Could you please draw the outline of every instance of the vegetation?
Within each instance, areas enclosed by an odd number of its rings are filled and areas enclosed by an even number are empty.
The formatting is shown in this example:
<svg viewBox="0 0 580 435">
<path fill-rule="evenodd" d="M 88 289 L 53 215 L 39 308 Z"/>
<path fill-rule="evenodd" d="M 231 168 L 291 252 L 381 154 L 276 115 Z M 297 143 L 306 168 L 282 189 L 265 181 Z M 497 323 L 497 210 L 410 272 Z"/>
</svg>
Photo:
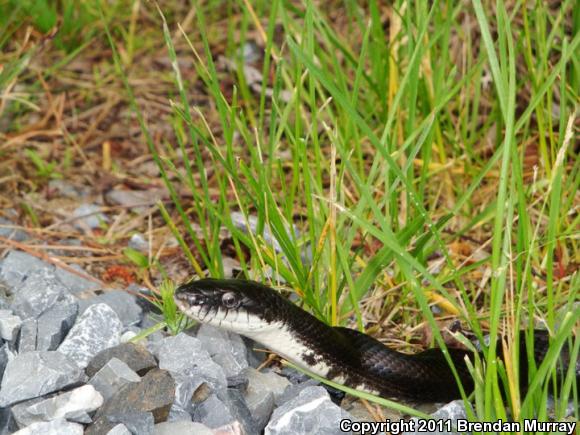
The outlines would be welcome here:
<svg viewBox="0 0 580 435">
<path fill-rule="evenodd" d="M 184 10 L 168 1 L 156 7 L 134 0 L 129 16 L 115 16 L 103 3 L 80 2 L 85 31 L 62 38 L 63 58 L 44 71 L 46 81 L 91 49 L 113 54 L 93 67 L 93 87 L 123 89 L 124 123 L 137 125 L 171 201 L 158 202 L 158 212 L 198 276 L 224 276 L 233 257 L 243 276 L 293 290 L 315 315 L 333 325 L 349 325 L 369 332 L 403 351 L 415 351 L 433 343 L 444 348 L 451 340 L 439 332 L 454 318 L 481 340 L 488 332 L 491 338 L 482 360 L 472 362 L 476 388 L 468 409 L 471 418 L 488 421 L 531 418 L 548 419 L 548 393 L 557 397 L 551 417 L 561 420 L 571 399 L 578 413 L 578 393 L 571 368 L 562 383 L 553 383 L 559 352 L 566 341 L 575 360 L 579 354 L 580 338 L 571 334 L 580 319 L 578 304 L 579 223 L 578 92 L 580 88 L 580 13 L 574 2 L 504 1 L 369 2 L 362 8 L 358 2 L 271 1 L 199 2 Z M 13 51 L 3 60 L 0 88 L 11 89 L 17 82 L 30 89 L 28 96 L 2 101 L 12 135 L 22 129 L 42 80 L 27 69 L 32 55 L 41 44 Z M 522 332 L 530 342 L 534 325 L 551 331 L 551 348 L 543 364 L 530 370 L 527 394 L 519 389 L 518 359 L 530 358 L 513 345 Z M 66 173 L 65 166 L 29 150 L 26 154 L 45 179 Z M 140 78 L 153 87 L 163 84 L 163 135 Z M 4 45 L 23 32 L 15 12 L 0 40 Z M 74 146 L 75 135 L 64 137 L 59 153 Z M 47 2 L 65 15 L 71 2 Z M 166 308 L 171 325 L 179 324 L 174 308 Z M 505 363 L 495 361 L 499 347 L 504 347 Z M 167 63 L 151 60 L 162 50 Z M 0 145 L 0 152 L 17 153 L 21 151 Z M 48 31 L 32 19 L 39 32 Z M 255 219 L 255 231 L 245 230 Z M 81 93 L 89 105 L 92 96 Z M 162 275 L 152 266 L 151 275 Z"/>
</svg>

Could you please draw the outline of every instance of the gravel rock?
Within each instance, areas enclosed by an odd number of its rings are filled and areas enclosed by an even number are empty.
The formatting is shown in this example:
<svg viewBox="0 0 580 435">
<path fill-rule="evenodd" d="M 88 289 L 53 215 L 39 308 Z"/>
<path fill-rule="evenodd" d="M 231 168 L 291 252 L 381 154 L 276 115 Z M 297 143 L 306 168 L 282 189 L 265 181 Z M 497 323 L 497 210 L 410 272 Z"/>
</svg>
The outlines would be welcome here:
<svg viewBox="0 0 580 435">
<path fill-rule="evenodd" d="M 248 361 L 250 367 L 258 367 L 263 364 L 266 360 L 268 355 L 266 352 L 253 350 L 259 348 L 263 348 L 263 346 L 258 345 L 252 340 L 246 337 L 242 336 L 242 339 L 247 349 Z"/>
<path fill-rule="evenodd" d="M 244 64 L 250 64 L 259 62 L 263 57 L 263 51 L 255 42 L 251 41 L 246 43 L 242 46 L 237 48 L 237 55 L 241 55 L 243 58 Z"/>
<path fill-rule="evenodd" d="M 85 197 L 90 194 L 91 189 L 87 186 L 79 185 L 75 185 L 67 180 L 61 179 L 53 179 L 48 182 L 48 187 L 51 192 L 57 193 L 65 197 L 77 200 L 82 197 Z"/>
<path fill-rule="evenodd" d="M 53 256 L 62 257 L 74 257 L 78 254 L 73 250 L 66 249 L 68 247 L 72 247 L 79 248 L 83 246 L 84 242 L 77 238 L 71 237 L 69 238 L 64 238 L 60 239 L 58 245 L 53 248 L 47 249 L 46 252 Z M 83 272 L 82 267 L 75 263 L 68 265 L 67 269 L 71 268 Z M 56 270 L 60 270 L 57 267 Z"/>
<path fill-rule="evenodd" d="M 292 367 L 286 366 L 280 370 L 280 374 L 289 380 L 291 384 L 296 385 L 304 383 L 312 379 L 307 375 L 303 372 L 299 371 Z"/>
<path fill-rule="evenodd" d="M 83 427 L 81 424 L 68 422 L 62 419 L 46 422 L 42 422 L 34 423 L 31 425 L 14 433 L 13 435 L 83 435 Z"/>
<path fill-rule="evenodd" d="M 125 327 L 138 324 L 142 318 L 142 308 L 137 304 L 135 296 L 125 291 L 115 290 L 111 290 L 89 299 L 84 299 L 80 301 L 79 309 L 81 314 L 90 306 L 100 303 L 105 303 L 115 311 Z"/>
<path fill-rule="evenodd" d="M 275 400 L 280 398 L 290 383 L 287 379 L 273 372 L 268 372 L 262 373 L 253 368 L 249 368 L 244 371 L 248 380 L 248 386 L 245 391 L 244 396 L 247 406 L 255 420 L 257 425 L 261 428 L 265 427 L 271 415 L 274 408 Z"/>
<path fill-rule="evenodd" d="M 16 250 L 11 250 L 2 261 L 0 271 L 0 280 L 4 281 L 10 288 L 15 288 L 23 282 L 32 271 L 44 269 L 52 269 L 53 266 L 39 259 L 24 252 Z"/>
<path fill-rule="evenodd" d="M 31 318 L 22 322 L 18 341 L 18 353 L 22 353 L 29 352 L 37 350 L 37 320 Z"/>
<path fill-rule="evenodd" d="M 123 424 L 119 423 L 106 433 L 108 434 L 106 435 L 132 435 L 131 431 Z"/>
<path fill-rule="evenodd" d="M 134 327 L 129 327 L 132 329 L 128 329 L 121 335 L 120 340 L 121 343 L 126 343 L 131 342 L 131 340 L 135 338 L 141 331 L 138 327 L 132 326 Z"/>
<path fill-rule="evenodd" d="M 0 408 L 0 435 L 7 435 L 12 434 L 18 430 L 18 428 L 14 419 L 10 408 Z"/>
<path fill-rule="evenodd" d="M 162 199 L 166 191 L 163 189 L 150 189 L 146 190 L 111 190 L 105 194 L 107 202 L 125 206 L 132 208 L 137 212 L 145 209 L 145 207 L 155 204 L 158 200 Z"/>
<path fill-rule="evenodd" d="M 238 421 L 222 426 L 213 430 L 213 435 L 247 435 L 243 427 Z"/>
<path fill-rule="evenodd" d="M 153 332 L 148 334 L 144 343 L 148 347 L 151 352 L 155 353 L 162 342 L 167 336 L 163 331 L 157 329 L 150 329 L 155 332 Z M 143 330 L 147 330 L 154 327 L 159 324 L 158 318 L 157 320 L 149 313 L 145 315 L 139 327 Z M 151 307 L 146 310 L 156 313 L 157 309 L 156 307 Z"/>
<path fill-rule="evenodd" d="M 134 233 L 131 237 L 128 243 L 128 247 L 144 253 L 147 253 L 149 248 L 149 244 L 148 242 L 143 235 L 139 233 Z"/>
<path fill-rule="evenodd" d="M 102 208 L 97 205 L 93 204 L 82 204 L 73 211 L 72 215 L 75 220 L 75 225 L 78 229 L 83 230 L 87 228 L 91 229 L 95 229 L 100 227 L 102 222 L 108 222 L 108 217 L 99 211 Z"/>
<path fill-rule="evenodd" d="M 85 368 L 93 357 L 102 350 L 119 344 L 122 325 L 116 313 L 106 304 L 99 303 L 91 306 L 82 314 L 78 317 L 76 322 L 63 342 L 58 348 L 58 351 L 68 356 L 76 362 L 80 367 Z"/>
<path fill-rule="evenodd" d="M 171 408 L 168 417 L 166 421 L 168 422 L 181 421 L 191 421 L 192 419 L 191 413 L 177 405 L 173 404 Z"/>
<path fill-rule="evenodd" d="M 154 425 L 153 435 L 193 435 L 191 434 L 200 435 L 214 435 L 214 432 L 206 426 L 198 422 L 184 421 L 174 421 L 170 422 L 165 422 Z"/>
<path fill-rule="evenodd" d="M 467 419 L 467 415 L 464 404 L 462 400 L 456 400 L 449 403 L 442 407 L 432 414 L 433 417 L 439 419 L 448 419 L 454 421 L 461 419 Z"/>
<path fill-rule="evenodd" d="M 10 304 L 8 300 L 9 299 L 7 295 L 6 294 L 6 288 L 3 284 L 1 280 L 0 283 L 0 309 L 10 309 Z"/>
<path fill-rule="evenodd" d="M 280 374 L 289 380 L 292 384 L 285 390 L 283 394 L 275 399 L 276 406 L 280 406 L 287 401 L 297 396 L 299 392 L 308 387 L 315 386 L 320 386 L 326 389 L 330 396 L 332 402 L 336 404 L 340 405 L 345 396 L 344 392 L 327 385 L 321 383 L 311 378 L 306 374 L 291 367 L 284 367 L 280 372 Z"/>
<path fill-rule="evenodd" d="M 111 430 L 116 427 L 120 423 L 115 423 L 111 421 L 105 416 L 101 417 L 95 418 L 92 424 L 88 426 L 85 430 L 84 435 L 102 435 L 109 434 Z"/>
<path fill-rule="evenodd" d="M 437 420 L 448 420 L 452 422 L 453 426 L 458 419 L 467 419 L 467 414 L 462 400 L 457 400 L 450 402 L 431 414 L 432 417 Z M 440 431 L 426 432 L 422 432 L 416 431 L 414 432 L 404 432 L 404 435 L 426 434 L 439 435 L 452 435 L 459 434 L 456 432 Z"/>
<path fill-rule="evenodd" d="M 295 384 L 293 383 L 286 388 L 282 394 L 275 398 L 275 403 L 276 407 L 279 407 L 290 400 L 298 396 L 300 392 L 308 388 L 320 386 L 320 383 L 314 379 L 307 378 L 304 382 Z"/>
<path fill-rule="evenodd" d="M 14 343 L 15 342 L 22 323 L 21 317 L 13 314 L 11 310 L 0 310 L 0 338 Z"/>
<path fill-rule="evenodd" d="M 58 279 L 68 288 L 71 293 L 76 294 L 97 290 L 103 287 L 98 283 L 61 268 L 56 268 L 55 272 Z M 73 264 L 69 266 L 85 275 L 89 276 L 79 265 Z"/>
<path fill-rule="evenodd" d="M 39 317 L 42 313 L 51 308 L 67 290 L 63 283 L 57 279 L 53 268 L 42 268 L 42 269 L 31 271 L 18 286 L 15 287 L 14 296 L 12 307 L 13 311 L 23 319 Z"/>
<path fill-rule="evenodd" d="M 101 289 L 101 284 L 80 276 L 62 268 L 55 268 L 55 266 L 23 252 L 14 250 L 10 252 L 2 262 L 0 269 L 0 277 L 10 288 L 14 289 L 15 297 L 13 305 L 15 312 L 25 318 L 29 316 L 36 317 L 55 303 L 60 294 L 70 292 L 75 294 L 91 290 Z M 72 264 L 70 267 L 86 274 L 80 266 Z M 27 316 L 23 316 L 16 310 L 21 308 Z M 21 303 L 25 305 L 20 307 Z"/>
<path fill-rule="evenodd" d="M 89 377 L 93 376 L 107 364 L 112 358 L 116 358 L 126 363 L 128 367 L 142 376 L 151 369 L 157 367 L 157 362 L 152 354 L 143 346 L 133 343 L 124 343 L 104 350 L 98 353 L 90 362 L 86 368 L 86 372 Z"/>
<path fill-rule="evenodd" d="M 91 385 L 84 385 L 68 392 L 43 400 L 33 403 L 25 402 L 15 405 L 12 409 L 13 414 L 16 421 L 21 428 L 37 422 L 57 420 L 63 418 L 67 420 L 82 423 L 90 423 L 91 419 L 88 413 L 92 412 L 103 404 L 103 398 L 99 392 L 94 389 Z"/>
<path fill-rule="evenodd" d="M 241 371 L 248 367 L 247 349 L 242 339 L 239 335 L 202 323 L 195 337 L 201 341 L 203 347 L 207 350 L 211 357 L 218 365 L 222 367 L 227 377 L 238 375 Z"/>
<path fill-rule="evenodd" d="M 241 391 L 245 391 L 247 389 L 249 382 L 247 375 L 243 372 L 239 374 L 234 376 L 227 377 L 227 387 L 230 388 L 237 389 Z"/>
<path fill-rule="evenodd" d="M 213 361 L 199 340 L 181 332 L 177 336 L 165 338 L 157 347 L 156 354 L 159 361 L 159 368 L 167 370 L 171 373 L 176 382 L 176 391 L 175 406 L 183 410 L 190 411 L 193 393 L 203 385 L 208 387 L 210 393 L 214 392 L 225 398 L 226 394 L 227 382 L 222 368 Z"/>
<path fill-rule="evenodd" d="M 139 382 L 141 379 L 137 373 L 132 370 L 126 363 L 116 358 L 113 358 L 104 366 L 90 379 L 89 383 L 107 400 L 113 396 L 120 388 L 130 382 Z"/>
<path fill-rule="evenodd" d="M 0 382 L 2 381 L 5 370 L 6 367 L 10 358 L 9 353 L 10 355 L 10 352 L 8 348 L 8 344 L 4 344 L 0 345 Z"/>
<path fill-rule="evenodd" d="M 345 433 L 340 430 L 338 423 L 342 418 L 352 418 L 348 413 L 336 405 L 331 401 L 327 391 L 321 387 L 310 387 L 301 391 L 299 395 L 285 403 L 280 407 L 274 410 L 272 417 L 265 429 L 265 435 L 285 435 L 306 434 L 313 433 L 323 435 L 341 435 Z"/>
<path fill-rule="evenodd" d="M 153 369 L 146 374 L 139 383 L 129 383 L 124 386 L 98 410 L 96 417 L 109 417 L 129 413 L 134 411 L 141 412 L 151 412 L 156 423 L 161 422 L 166 420 L 175 396 L 175 382 L 167 370 Z"/>
<path fill-rule="evenodd" d="M 228 399 L 226 403 L 235 418 L 236 419 L 226 424 L 232 424 L 237 421 L 242 425 L 246 433 L 252 434 L 255 433 L 261 433 L 266 423 L 267 422 L 263 422 L 263 425 L 259 426 L 254 418 L 247 405 L 241 391 L 233 389 L 228 389 Z"/>
<path fill-rule="evenodd" d="M 64 298 L 59 302 L 41 314 L 37 321 L 37 337 L 36 344 L 37 350 L 56 350 L 71 329 L 77 317 L 78 311 L 78 304 L 76 300 L 68 301 Z"/>
<path fill-rule="evenodd" d="M 216 394 L 212 394 L 203 402 L 195 406 L 193 414 L 193 420 L 201 423 L 210 428 L 217 428 L 236 421 L 240 421 L 244 427 L 246 432 L 252 434 L 261 432 L 253 420 L 250 413 L 245 404 L 242 397 L 230 397 L 225 400 L 220 399 Z M 239 394 L 236 389 L 233 391 Z"/>
<path fill-rule="evenodd" d="M 148 435 L 152 434 L 154 425 L 154 419 L 151 412 L 139 411 L 126 411 L 128 412 L 118 413 L 107 417 L 110 422 L 117 425 L 122 424 L 133 434 L 144 435 Z"/>
<path fill-rule="evenodd" d="M 14 222 L 11 221 L 0 216 L 0 236 L 14 241 L 20 242 L 25 240 L 29 237 L 26 232 L 19 229 L 14 228 L 10 228 L 10 226 L 15 226 Z"/>
<path fill-rule="evenodd" d="M 343 409 L 353 416 L 353 421 L 364 422 L 374 421 L 375 419 L 367 407 L 359 400 L 346 400 L 340 405 Z M 381 414 L 386 419 L 388 419 L 392 422 L 401 420 L 405 418 L 405 414 L 392 409 L 390 409 L 383 407 L 381 410 Z M 417 410 L 425 412 L 422 408 Z M 380 432 L 381 435 L 385 432 Z"/>
<path fill-rule="evenodd" d="M 70 359 L 61 353 L 52 351 L 42 352 L 36 351 L 18 355 L 9 361 L 5 370 L 0 389 L 0 407 L 8 406 L 17 402 L 41 396 L 83 382 L 86 378 L 82 370 Z"/>
</svg>

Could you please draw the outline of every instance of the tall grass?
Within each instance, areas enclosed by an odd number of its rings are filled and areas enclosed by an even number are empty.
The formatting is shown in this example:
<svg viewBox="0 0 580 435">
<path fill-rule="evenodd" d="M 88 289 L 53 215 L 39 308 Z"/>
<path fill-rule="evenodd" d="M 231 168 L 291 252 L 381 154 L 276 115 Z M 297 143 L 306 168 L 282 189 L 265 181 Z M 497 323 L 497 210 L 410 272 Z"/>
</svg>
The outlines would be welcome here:
<svg viewBox="0 0 580 435">
<path fill-rule="evenodd" d="M 122 72 L 151 151 L 173 199 L 174 210 L 161 209 L 197 275 L 224 276 L 221 228 L 229 230 L 244 276 L 289 287 L 301 297 L 305 307 L 332 326 L 353 322 L 363 331 L 366 324 L 360 304 L 370 296 L 381 300 L 374 309 L 389 311 L 399 324 L 415 325 L 426 320 L 439 347 L 446 347 L 432 310 L 433 305 L 462 320 L 481 340 L 486 330 L 492 337 L 481 361 L 475 361 L 473 371 L 476 382 L 473 405 L 467 407 L 471 418 L 485 420 L 547 418 L 548 392 L 557 396 L 553 417 L 562 419 L 569 399 L 579 404 L 571 368 L 563 384 L 554 383 L 558 354 L 567 340 L 573 357 L 577 357 L 580 339 L 570 339 L 579 319 L 577 271 L 554 276 L 554 271 L 578 260 L 577 192 L 580 165 L 574 143 L 578 101 L 579 66 L 577 57 L 580 41 L 578 13 L 570 20 L 575 2 L 566 0 L 554 11 L 543 2 L 480 2 L 396 2 L 390 7 L 371 0 L 364 11 L 355 1 L 346 1 L 340 10 L 307 0 L 297 5 L 275 0 L 269 3 L 241 1 L 223 10 L 212 2 L 196 6 L 197 31 L 177 33 L 189 47 L 196 70 L 213 105 L 199 108 L 190 104 L 191 85 L 180 73 L 173 29 L 163 19 L 163 33 L 175 74 L 176 96 L 171 102 L 178 142 L 156 146 Z M 529 392 L 519 391 L 518 359 L 526 358 L 515 345 L 521 332 L 531 344 L 534 322 L 544 325 L 552 335 L 551 348 L 542 364 L 529 370 Z M 255 29 L 265 50 L 258 93 L 246 79 L 240 46 L 248 42 L 248 29 Z M 219 37 L 226 45 L 226 55 L 236 67 L 234 89 L 220 87 L 225 71 L 217 67 L 211 48 Z M 461 260 L 451 248 L 465 237 L 482 239 L 478 259 Z M 249 234 L 231 219 L 233 210 L 257 218 L 257 231 Z M 225 13 L 232 24 L 222 36 L 211 30 L 214 22 Z M 537 143 L 532 179 L 523 158 Z M 194 200 L 186 203 L 177 194 L 176 185 L 187 186 Z M 438 254 L 444 261 L 436 274 L 428 260 Z M 495 359 L 501 345 L 505 363 Z M 117 66 L 123 65 L 115 50 Z"/>
<path fill-rule="evenodd" d="M 97 28 L 91 25 L 98 16 L 97 8 L 98 0 L 61 1 L 53 0 L 6 0 L 0 3 L 0 47 L 4 46 L 17 29 L 24 24 L 29 25 L 42 34 L 54 33 L 52 37 L 54 44 L 68 53 L 75 52 L 88 40 L 96 34 Z"/>
</svg>

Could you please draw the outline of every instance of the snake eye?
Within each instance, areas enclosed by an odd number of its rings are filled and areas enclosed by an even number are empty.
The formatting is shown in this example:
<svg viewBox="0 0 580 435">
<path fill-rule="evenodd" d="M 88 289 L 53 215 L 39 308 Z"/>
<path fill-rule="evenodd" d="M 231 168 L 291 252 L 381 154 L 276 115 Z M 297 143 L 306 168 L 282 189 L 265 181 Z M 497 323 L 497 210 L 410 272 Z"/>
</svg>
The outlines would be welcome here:
<svg viewBox="0 0 580 435">
<path fill-rule="evenodd" d="M 235 293 L 231 292 L 225 292 L 222 297 L 222 301 L 223 305 L 227 308 L 234 308 L 238 305 L 238 301 L 236 296 Z"/>
</svg>

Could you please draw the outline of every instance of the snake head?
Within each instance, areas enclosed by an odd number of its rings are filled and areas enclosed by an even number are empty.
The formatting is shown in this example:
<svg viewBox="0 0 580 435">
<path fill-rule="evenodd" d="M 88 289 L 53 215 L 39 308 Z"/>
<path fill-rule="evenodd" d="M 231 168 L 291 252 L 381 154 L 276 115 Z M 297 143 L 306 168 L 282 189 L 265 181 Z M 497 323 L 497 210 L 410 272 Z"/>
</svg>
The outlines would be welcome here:
<svg viewBox="0 0 580 435">
<path fill-rule="evenodd" d="M 189 317 L 201 322 L 242 333 L 247 329 L 252 330 L 256 328 L 258 324 L 264 325 L 273 322 L 273 309 L 289 303 L 270 288 L 256 282 L 240 280 L 203 279 L 196 281 L 192 281 L 178 287 L 174 295 L 174 299 L 178 308 Z"/>
</svg>

